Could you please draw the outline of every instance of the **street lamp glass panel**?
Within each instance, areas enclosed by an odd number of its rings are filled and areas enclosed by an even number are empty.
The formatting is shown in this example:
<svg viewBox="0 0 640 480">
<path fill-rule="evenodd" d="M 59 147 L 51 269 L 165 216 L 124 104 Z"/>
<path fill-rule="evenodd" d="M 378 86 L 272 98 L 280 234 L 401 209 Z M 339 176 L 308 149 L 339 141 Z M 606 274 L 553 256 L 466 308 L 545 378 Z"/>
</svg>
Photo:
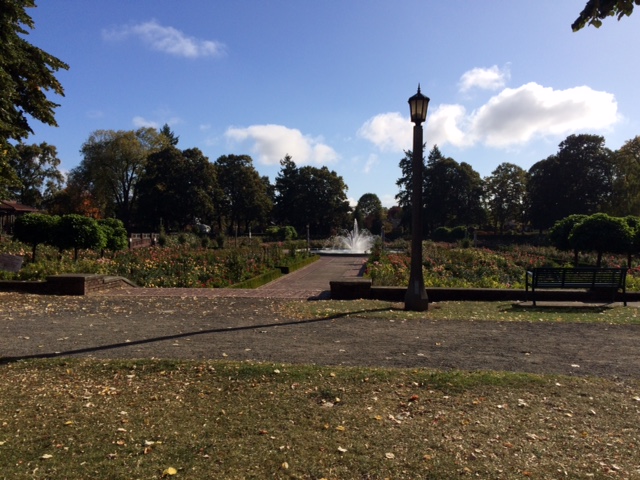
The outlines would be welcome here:
<svg viewBox="0 0 640 480">
<path fill-rule="evenodd" d="M 426 118 L 428 106 L 430 99 L 422 94 L 421 94 L 419 86 L 417 93 L 409 99 L 410 110 L 411 114 L 411 121 L 418 124 L 424 122 Z"/>
</svg>

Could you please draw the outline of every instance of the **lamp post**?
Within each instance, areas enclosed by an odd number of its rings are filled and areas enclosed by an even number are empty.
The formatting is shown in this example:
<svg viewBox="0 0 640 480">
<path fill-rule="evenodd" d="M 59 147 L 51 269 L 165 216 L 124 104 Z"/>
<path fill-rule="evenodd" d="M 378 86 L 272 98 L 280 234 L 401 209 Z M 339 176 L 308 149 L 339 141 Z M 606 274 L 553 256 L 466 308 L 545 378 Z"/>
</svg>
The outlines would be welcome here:
<svg viewBox="0 0 640 480">
<path fill-rule="evenodd" d="M 422 123 L 426 120 L 429 98 L 421 94 L 419 85 L 417 93 L 408 100 L 410 106 L 411 120 L 414 124 L 413 133 L 412 168 L 412 189 L 411 193 L 412 219 L 411 266 L 409 284 L 405 296 L 405 310 L 412 311 L 426 311 L 428 307 L 428 299 L 425 287 L 422 266 L 422 197 L 423 175 L 423 132 Z"/>
</svg>

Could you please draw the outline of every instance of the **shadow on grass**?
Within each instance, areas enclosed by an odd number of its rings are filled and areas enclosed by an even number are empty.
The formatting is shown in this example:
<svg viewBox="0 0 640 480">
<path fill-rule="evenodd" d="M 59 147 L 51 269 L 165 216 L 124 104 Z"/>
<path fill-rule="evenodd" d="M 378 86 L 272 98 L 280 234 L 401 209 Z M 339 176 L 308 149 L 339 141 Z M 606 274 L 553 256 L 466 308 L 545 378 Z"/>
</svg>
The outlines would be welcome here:
<svg viewBox="0 0 640 480">
<path fill-rule="evenodd" d="M 339 313 L 326 317 L 282 322 L 213 329 L 203 330 L 156 337 L 152 338 L 136 340 L 82 348 L 60 352 L 48 352 L 36 354 L 19 356 L 0 357 L 0 365 L 11 363 L 23 360 L 42 359 L 50 359 L 70 356 L 87 354 L 95 352 L 135 346 L 202 335 L 226 333 L 287 326 L 303 325 L 326 322 L 343 318 L 347 318 L 352 315 L 366 313 L 371 313 L 388 310 L 387 308 L 365 309 L 354 311 Z"/>
<path fill-rule="evenodd" d="M 515 303 L 501 310 L 503 312 L 522 312 L 533 313 L 537 312 L 544 313 L 557 313 L 561 314 L 572 313 L 579 313 L 598 314 L 606 312 L 612 309 L 614 305 L 608 304 L 601 304 L 593 305 L 581 303 L 582 304 L 541 304 L 538 301 L 538 305 L 534 306 L 529 303 Z"/>
</svg>

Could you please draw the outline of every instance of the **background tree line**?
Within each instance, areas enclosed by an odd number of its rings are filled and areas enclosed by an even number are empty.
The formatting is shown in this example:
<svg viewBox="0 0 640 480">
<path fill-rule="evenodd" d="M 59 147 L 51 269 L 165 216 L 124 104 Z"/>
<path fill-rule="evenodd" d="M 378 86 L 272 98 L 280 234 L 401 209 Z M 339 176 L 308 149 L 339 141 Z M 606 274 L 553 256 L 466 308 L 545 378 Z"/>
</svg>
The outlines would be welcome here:
<svg viewBox="0 0 640 480">
<path fill-rule="evenodd" d="M 79 165 L 70 171 L 66 183 L 58 167 L 60 163 L 55 147 L 45 144 L 29 146 L 19 143 L 9 161 L 19 180 L 8 192 L 8 198 L 58 215 L 77 214 L 95 218 L 115 218 L 121 220 L 128 231 L 181 231 L 191 225 L 203 224 L 212 225 L 217 235 L 265 231 L 269 225 L 288 225 L 303 233 L 307 227 L 316 235 L 329 235 L 347 226 L 351 216 L 346 194 L 347 186 L 339 175 L 325 167 L 297 166 L 289 155 L 284 158 L 274 184 L 265 176 L 260 176 L 249 155 L 224 155 L 212 162 L 197 148 L 178 149 L 179 137 L 166 125 L 160 130 L 149 128 L 127 131 L 101 130 L 93 132 L 81 147 L 82 159 Z"/>
<path fill-rule="evenodd" d="M 436 145 L 429 153 L 424 166 L 423 188 L 424 236 L 429 236 L 438 228 L 460 226 L 491 229 L 500 234 L 512 229 L 520 232 L 525 230 L 544 231 L 571 214 L 588 215 L 603 213 L 619 217 L 640 215 L 640 135 L 628 141 L 617 152 L 606 148 L 604 137 L 596 135 L 580 134 L 569 136 L 559 144 L 558 152 L 536 163 L 527 171 L 512 163 L 502 163 L 488 176 L 483 178 L 468 164 L 444 156 Z M 407 151 L 400 163 L 402 175 L 396 182 L 400 190 L 397 199 L 402 210 L 402 224 L 409 229 L 411 207 L 408 194 L 411 183 L 411 152 Z"/>
<path fill-rule="evenodd" d="M 128 131 L 100 130 L 92 133 L 81 148 L 83 159 L 69 174 L 65 185 L 55 147 L 47 144 L 29 145 L 18 143 L 8 160 L 19 181 L 8 190 L 8 197 L 27 205 L 60 215 L 75 213 L 95 218 L 118 218 L 129 231 L 156 231 L 161 227 L 168 231 L 179 231 L 199 223 L 212 225 L 216 234 L 227 235 L 265 232 L 270 225 L 289 225 L 301 235 L 308 227 L 314 236 L 327 236 L 351 225 L 354 218 L 373 233 L 401 234 L 410 232 L 411 206 L 407 187 L 411 184 L 411 152 L 407 151 L 399 163 L 401 176 L 396 182 L 399 188 L 397 208 L 384 209 L 377 194 L 365 193 L 354 208 L 350 207 L 346 194 L 348 188 L 341 176 L 325 167 L 297 166 L 289 155 L 284 157 L 274 183 L 258 173 L 249 155 L 224 155 L 212 162 L 197 148 L 179 149 L 179 137 L 166 124 L 162 129 L 144 128 Z M 499 164 L 485 179 L 468 164 L 444 155 L 435 145 L 424 162 L 423 195 L 423 237 L 430 238 L 437 229 L 458 227 L 491 229 L 497 233 L 547 230 L 560 220 L 572 215 L 603 213 L 619 217 L 640 216 L 640 136 L 628 141 L 617 152 L 608 149 L 602 136 L 582 134 L 569 136 L 559 144 L 557 153 L 537 162 L 527 171 L 512 163 Z"/>
</svg>

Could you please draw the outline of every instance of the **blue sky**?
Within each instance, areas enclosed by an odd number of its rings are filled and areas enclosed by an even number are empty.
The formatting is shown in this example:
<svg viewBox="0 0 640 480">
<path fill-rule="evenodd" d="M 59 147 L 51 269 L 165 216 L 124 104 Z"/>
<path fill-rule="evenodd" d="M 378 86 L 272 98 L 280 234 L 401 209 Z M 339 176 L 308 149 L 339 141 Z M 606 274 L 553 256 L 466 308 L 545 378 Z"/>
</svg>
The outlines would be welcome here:
<svg viewBox="0 0 640 480">
<path fill-rule="evenodd" d="M 37 8 L 28 10 L 36 24 L 27 39 L 70 65 L 70 70 L 57 73 L 66 95 L 56 98 L 58 129 L 32 122 L 35 133 L 26 142 L 47 142 L 56 146 L 65 172 L 81 162 L 80 148 L 95 129 L 126 130 L 168 123 L 180 139 L 179 148 L 199 147 L 212 162 L 224 154 L 250 154 L 258 171 L 275 181 L 281 159 L 288 153 L 298 165 L 329 166 L 345 179 L 350 200 L 369 192 L 377 194 L 385 206 L 393 206 L 402 150 L 411 149 L 412 125 L 409 120 L 407 99 L 415 93 L 418 83 L 431 101 L 424 134 L 428 150 L 436 143 L 444 155 L 469 164 L 484 177 L 505 161 L 526 168 L 558 151 L 558 144 L 571 133 L 593 133 L 605 136 L 608 148 L 616 149 L 640 133 L 639 63 L 635 54 L 640 41 L 640 11 L 619 21 L 607 18 L 600 29 L 589 27 L 573 34 L 570 27 L 587 0 L 475 0 L 330 0 L 315 2 L 296 0 L 134 0 L 39 0 Z"/>
</svg>

